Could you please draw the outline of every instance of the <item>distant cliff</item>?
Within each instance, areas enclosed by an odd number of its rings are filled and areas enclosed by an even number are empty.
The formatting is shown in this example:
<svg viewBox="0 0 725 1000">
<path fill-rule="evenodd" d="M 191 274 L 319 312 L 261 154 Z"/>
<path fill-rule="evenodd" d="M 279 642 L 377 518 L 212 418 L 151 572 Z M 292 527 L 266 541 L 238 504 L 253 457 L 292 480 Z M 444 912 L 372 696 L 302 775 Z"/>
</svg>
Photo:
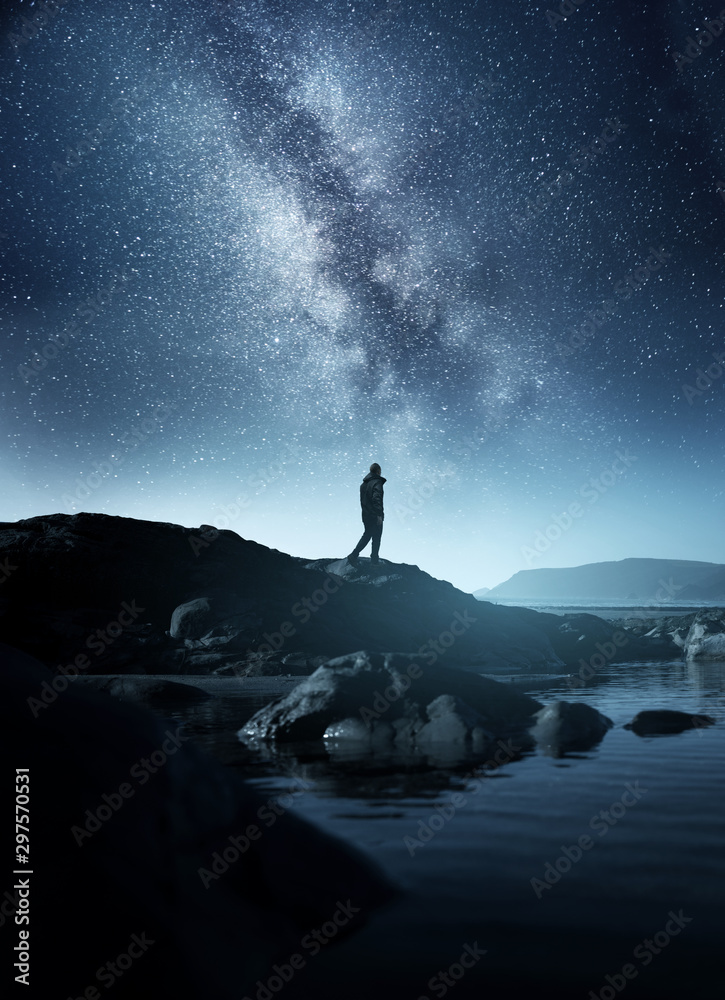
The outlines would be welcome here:
<svg viewBox="0 0 725 1000">
<path fill-rule="evenodd" d="M 544 568 L 520 571 L 508 580 L 488 591 L 486 601 L 501 598 L 522 600 L 531 599 L 559 599 L 575 601 L 579 599 L 633 599 L 648 603 L 676 602 L 680 600 L 719 600 L 725 597 L 725 566 L 720 564 L 683 560 L 629 558 L 625 560 L 588 564 L 577 567 L 556 569 Z"/>
</svg>

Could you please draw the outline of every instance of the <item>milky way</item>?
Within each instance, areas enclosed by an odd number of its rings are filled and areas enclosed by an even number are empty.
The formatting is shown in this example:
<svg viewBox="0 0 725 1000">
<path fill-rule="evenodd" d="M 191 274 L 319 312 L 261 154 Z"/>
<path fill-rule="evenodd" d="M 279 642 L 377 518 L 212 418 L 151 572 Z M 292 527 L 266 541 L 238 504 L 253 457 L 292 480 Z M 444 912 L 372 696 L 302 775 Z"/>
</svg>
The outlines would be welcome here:
<svg viewBox="0 0 725 1000">
<path fill-rule="evenodd" d="M 724 37 L 700 31 L 713 12 L 689 3 L 413 3 L 224 2 L 68 3 L 18 4 L 2 15 L 0 255 L 5 439 L 2 454 L 4 520 L 57 511 L 95 510 L 190 524 L 222 522 L 241 534 L 309 557 L 344 554 L 358 532 L 357 482 L 373 459 L 388 476 L 383 556 L 414 562 L 463 586 L 492 585 L 519 569 L 639 555 L 725 560 L 721 538 L 723 385 L 716 354 L 725 350 L 723 262 L 725 247 Z M 547 553 L 526 562 L 526 546 L 627 450 L 635 457 Z"/>
</svg>

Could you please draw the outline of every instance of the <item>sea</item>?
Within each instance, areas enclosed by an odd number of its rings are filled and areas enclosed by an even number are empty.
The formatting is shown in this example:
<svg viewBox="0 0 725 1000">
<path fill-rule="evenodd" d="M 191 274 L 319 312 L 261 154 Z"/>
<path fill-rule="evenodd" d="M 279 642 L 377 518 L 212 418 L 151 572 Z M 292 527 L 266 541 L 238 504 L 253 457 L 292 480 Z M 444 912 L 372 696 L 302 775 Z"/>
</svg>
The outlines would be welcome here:
<svg viewBox="0 0 725 1000">
<path fill-rule="evenodd" d="M 498 599 L 488 602 L 497 605 L 512 607 L 525 607 L 538 611 L 562 615 L 588 613 L 607 619 L 642 618 L 653 619 L 678 615 L 690 614 L 700 609 L 712 607 L 722 607 L 722 603 L 701 602 L 655 603 L 643 603 L 637 599 L 589 599 L 577 598 L 546 600 L 538 598 L 532 599 Z M 485 596 L 479 600 L 487 601 Z"/>
<path fill-rule="evenodd" d="M 595 684 L 572 693 L 564 678 L 530 679 L 529 693 L 544 703 L 560 698 L 585 702 L 611 718 L 614 726 L 592 750 L 555 756 L 538 749 L 509 753 L 501 767 L 450 746 L 439 754 L 396 756 L 314 744 L 250 750 L 236 738 L 240 726 L 269 699 L 240 690 L 173 713 L 197 743 L 269 798 L 305 787 L 304 793 L 284 800 L 292 812 L 351 845 L 378 864 L 403 893 L 398 901 L 371 915 L 364 929 L 345 941 L 325 947 L 285 984 L 283 997 L 325 1000 L 399 997 L 403 1000 L 540 997 L 623 1000 L 709 1000 L 723 995 L 722 933 L 725 898 L 725 663 L 672 661 L 607 664 L 598 671 Z M 716 724 L 667 736 L 640 737 L 623 726 L 640 710 L 665 708 L 708 714 Z M 535 605 L 558 614 L 586 611 L 613 618 L 689 612 L 685 606 L 638 609 L 634 602 Z M 239 1000 L 270 1000 L 278 983 L 272 970 Z"/>
</svg>

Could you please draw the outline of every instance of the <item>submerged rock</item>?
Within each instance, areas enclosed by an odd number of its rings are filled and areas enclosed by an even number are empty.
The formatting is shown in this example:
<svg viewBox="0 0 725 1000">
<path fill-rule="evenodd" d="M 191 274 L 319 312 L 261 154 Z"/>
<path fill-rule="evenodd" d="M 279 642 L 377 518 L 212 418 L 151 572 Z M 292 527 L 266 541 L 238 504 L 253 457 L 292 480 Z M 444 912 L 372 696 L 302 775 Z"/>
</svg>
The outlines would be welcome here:
<svg viewBox="0 0 725 1000">
<path fill-rule="evenodd" d="M 525 728 L 541 705 L 532 698 L 496 681 L 452 667 L 424 667 L 412 654 L 360 652 L 328 661 L 284 697 L 276 700 L 255 714 L 239 732 L 239 738 L 246 742 L 258 740 L 286 742 L 319 740 L 325 738 L 360 740 L 391 740 L 396 743 L 469 740 L 480 743 L 492 733 L 499 735 Z"/>
<path fill-rule="evenodd" d="M 714 724 L 716 720 L 710 716 L 702 714 L 694 714 L 673 710 L 646 710 L 638 713 L 630 723 L 626 724 L 623 728 L 631 730 L 637 735 L 663 735 L 679 733 L 689 729 L 706 727 Z"/>
<path fill-rule="evenodd" d="M 558 756 L 568 751 L 584 751 L 593 748 L 613 725 L 613 721 L 586 703 L 559 700 L 545 706 L 535 715 L 536 723 L 529 731 L 541 749 Z"/>
</svg>

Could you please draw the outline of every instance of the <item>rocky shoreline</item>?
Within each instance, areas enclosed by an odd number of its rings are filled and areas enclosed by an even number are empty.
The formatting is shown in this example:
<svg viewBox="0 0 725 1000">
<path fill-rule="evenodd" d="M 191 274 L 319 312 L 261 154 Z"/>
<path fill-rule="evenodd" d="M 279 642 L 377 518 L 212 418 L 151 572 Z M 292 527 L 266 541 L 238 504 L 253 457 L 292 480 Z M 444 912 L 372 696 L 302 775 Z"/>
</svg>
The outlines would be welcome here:
<svg viewBox="0 0 725 1000">
<path fill-rule="evenodd" d="M 547 679 L 574 690 L 599 681 L 601 669 L 612 663 L 725 658 L 725 621 L 722 609 L 701 610 L 682 616 L 607 621 L 589 613 L 552 614 L 480 601 L 414 566 L 364 560 L 354 567 L 345 560 L 306 560 L 248 541 L 233 533 L 96 514 L 53 515 L 0 525 L 0 562 L 7 568 L 0 598 L 0 639 L 44 663 L 51 673 L 28 703 L 35 718 L 52 705 L 71 683 L 152 707 L 203 701 L 225 680 L 246 691 L 255 685 L 273 700 L 240 731 L 240 739 L 255 741 L 356 741 L 384 748 L 419 750 L 431 743 L 459 743 L 482 751 L 494 740 L 515 734 L 524 747 L 536 741 L 557 751 L 594 746 L 607 731 L 607 722 L 588 706 L 563 700 L 552 709 L 528 697 L 526 687 L 545 688 Z"/>
<path fill-rule="evenodd" d="M 96 514 L 56 515 L 0 525 L 0 562 L 5 569 L 0 598 L 0 708 L 5 739 L 33 775 L 39 820 L 34 849 L 39 869 L 54 872 L 54 896 L 42 920 L 54 933 L 40 948 L 48 958 L 48 996 L 55 976 L 76 984 L 112 935 L 121 938 L 128 926 L 146 928 L 157 945 L 148 980 L 181 997 L 237 997 L 300 939 L 354 900 L 363 915 L 343 927 L 348 935 L 402 894 L 385 874 L 359 852 L 288 813 L 275 812 L 229 768 L 203 753 L 168 713 L 207 713 L 206 701 L 219 695 L 250 695 L 268 703 L 240 723 L 237 747 L 267 760 L 288 753 L 308 762 L 339 754 L 360 779 L 359 759 L 374 758 L 375 774 L 438 775 L 443 786 L 464 761 L 492 770 L 533 750 L 556 758 L 596 747 L 614 723 L 589 704 L 562 699 L 544 705 L 525 691 L 532 683 L 583 686 L 606 664 L 625 661 L 722 658 L 723 611 L 716 609 L 651 622 L 609 622 L 590 614 L 555 615 L 481 602 L 413 566 L 295 558 L 233 534 Z M 637 736 L 668 735 L 714 723 L 708 715 L 644 709 L 627 724 Z M 115 987 L 120 997 L 141 995 L 131 977 Z M 250 945 L 240 966 L 239 939 Z M 203 976 L 214 968 L 212 987 Z"/>
<path fill-rule="evenodd" d="M 81 674 L 133 673 L 234 676 L 308 675 L 330 659 L 357 651 L 415 653 L 423 665 L 446 664 L 485 674 L 576 673 L 589 663 L 595 670 L 607 662 L 725 657 L 725 610 L 711 608 L 680 617 L 608 621 L 588 613 L 558 615 L 482 602 L 414 566 L 383 561 L 377 566 L 362 558 L 357 569 L 342 559 L 306 560 L 204 525 L 198 529 L 99 514 L 70 515 L 54 514 L 0 525 L 0 564 L 6 569 L 0 595 L 0 634 L 6 642 L 35 656 L 56 671 Z"/>
</svg>

